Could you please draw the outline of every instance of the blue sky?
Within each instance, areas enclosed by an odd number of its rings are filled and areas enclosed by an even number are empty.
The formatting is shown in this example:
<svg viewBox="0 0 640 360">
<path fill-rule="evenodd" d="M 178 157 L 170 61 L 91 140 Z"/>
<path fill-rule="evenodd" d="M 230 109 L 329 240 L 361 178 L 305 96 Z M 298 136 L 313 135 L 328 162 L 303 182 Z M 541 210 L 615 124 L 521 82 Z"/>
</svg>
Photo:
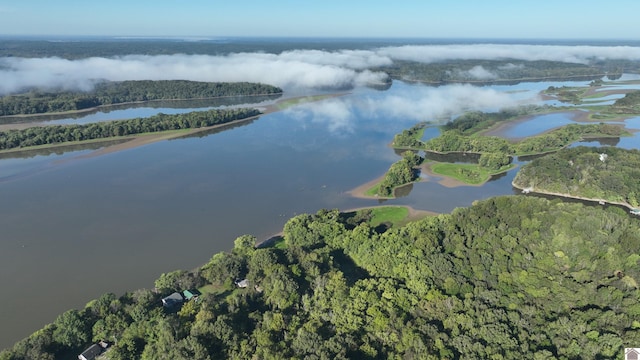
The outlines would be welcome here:
<svg viewBox="0 0 640 360">
<path fill-rule="evenodd" d="M 549 38 L 572 39 L 640 39 L 640 22 L 636 19 L 640 11 L 640 1 L 634 0 L 558 0 L 458 0 L 446 1 L 412 0 L 389 1 L 369 0 L 324 0 L 320 1 L 262 0 L 217 1 L 213 0 L 110 0 L 106 1 L 64 0 L 0 0 L 0 35 L 95 35 L 118 36 L 204 36 L 208 37 L 247 36 L 346 37 L 484 38 Z"/>
</svg>

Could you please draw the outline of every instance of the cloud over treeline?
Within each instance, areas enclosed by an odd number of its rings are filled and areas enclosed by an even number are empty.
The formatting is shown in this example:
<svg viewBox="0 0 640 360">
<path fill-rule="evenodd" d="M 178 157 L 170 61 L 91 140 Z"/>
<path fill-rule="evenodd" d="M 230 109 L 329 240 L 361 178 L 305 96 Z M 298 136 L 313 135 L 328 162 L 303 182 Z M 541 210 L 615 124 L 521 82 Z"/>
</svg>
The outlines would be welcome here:
<svg viewBox="0 0 640 360">
<path fill-rule="evenodd" d="M 69 60 L 58 58 L 8 58 L 0 59 L 0 93 L 5 94 L 33 87 L 73 89 L 88 90 L 96 80 L 103 79 L 112 81 L 133 80 L 183 80 L 225 82 L 259 82 L 289 88 L 345 88 L 386 80 L 386 73 L 368 71 L 366 68 L 390 63 L 388 59 L 369 57 L 350 52 L 330 53 L 317 51 L 307 52 L 299 52 L 295 51 L 278 55 L 258 53 L 241 53 L 224 56 L 194 55 L 166 55 L 154 56 L 134 55 L 112 58 L 100 58 L 96 57 L 78 60 Z"/>
<path fill-rule="evenodd" d="M 492 59 L 547 60 L 584 63 L 594 59 L 617 59 L 640 60 L 640 48 L 625 46 L 567 46 L 533 45 L 476 44 L 472 45 L 414 45 L 387 47 L 369 50 L 345 50 L 335 51 L 313 50 L 293 50 L 278 54 L 256 53 L 237 53 L 220 56 L 179 54 L 154 56 L 132 55 L 110 58 L 95 57 L 77 60 L 69 60 L 58 58 L 0 58 L 0 94 L 6 94 L 32 87 L 75 89 L 88 90 L 96 80 L 167 80 L 178 79 L 200 81 L 243 81 L 267 83 L 285 88 L 347 88 L 385 80 L 387 74 L 368 69 L 388 65 L 398 60 L 407 60 L 425 63 L 461 59 Z M 476 78 L 489 78 L 493 75 L 478 66 L 469 73 Z"/>
<path fill-rule="evenodd" d="M 640 60 L 640 48 L 628 46 L 570 46 L 548 45 L 518 45 L 496 44 L 471 44 L 467 45 L 411 45 L 381 48 L 377 51 L 378 55 L 385 55 L 395 60 L 405 60 L 429 63 L 450 60 L 499 60 L 510 59 L 530 61 L 544 60 L 577 63 L 586 63 L 592 60 L 618 59 L 625 60 Z"/>
</svg>

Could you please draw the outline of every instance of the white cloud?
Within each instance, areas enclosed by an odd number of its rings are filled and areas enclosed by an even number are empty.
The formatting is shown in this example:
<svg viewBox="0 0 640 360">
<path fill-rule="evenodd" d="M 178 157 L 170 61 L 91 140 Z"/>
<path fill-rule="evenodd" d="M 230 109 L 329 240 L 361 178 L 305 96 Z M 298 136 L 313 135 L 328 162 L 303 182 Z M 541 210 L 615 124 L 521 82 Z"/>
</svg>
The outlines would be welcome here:
<svg viewBox="0 0 640 360">
<path fill-rule="evenodd" d="M 0 95 L 30 87 L 60 87 L 68 89 L 89 89 L 96 79 L 119 80 L 163 80 L 180 79 L 200 81 L 246 81 L 267 83 L 288 89 L 301 88 L 347 88 L 386 80 L 386 74 L 367 70 L 372 67 L 388 65 L 398 60 L 408 60 L 426 63 L 455 59 L 494 59 L 549 60 L 584 63 L 592 59 L 617 59 L 640 60 L 640 48 L 625 46 L 568 46 L 534 45 L 474 44 L 470 45 L 412 45 L 380 48 L 373 50 L 347 50 L 333 51 L 311 50 L 294 50 L 277 54 L 255 53 L 237 53 L 224 56 L 192 55 L 167 55 L 153 56 L 133 55 L 111 58 L 91 58 L 76 60 L 69 60 L 57 58 L 0 58 Z M 469 71 L 468 75 L 478 79 L 491 79 L 494 75 L 478 65 Z"/>
<path fill-rule="evenodd" d="M 338 133 L 352 133 L 359 125 L 355 122 L 360 121 L 370 122 L 370 126 L 379 127 L 381 132 L 389 128 L 389 122 L 403 122 L 409 124 L 413 124 L 419 121 L 446 122 L 452 117 L 470 109 L 492 111 L 515 106 L 530 102 L 535 102 L 535 98 L 524 102 L 518 99 L 516 95 L 497 91 L 490 88 L 467 85 L 455 84 L 439 87 L 407 86 L 393 91 L 392 95 L 383 92 L 367 97 L 359 96 L 352 98 L 348 96 L 317 102 L 303 104 L 287 110 L 288 115 L 302 122 L 309 121 L 326 125 L 330 131 Z"/>
<path fill-rule="evenodd" d="M 381 99 L 369 99 L 366 103 L 366 109 L 371 116 L 387 116 L 397 118 L 405 118 L 414 121 L 435 121 L 441 118 L 460 113 L 469 109 L 489 109 L 494 110 L 517 105 L 518 103 L 511 95 L 488 88 L 476 87 L 469 85 L 454 84 L 440 87 L 417 87 L 398 92 L 394 95 L 385 97 Z"/>
<path fill-rule="evenodd" d="M 516 64 L 509 63 L 498 67 L 500 70 L 511 70 L 522 69 L 524 68 L 524 64 L 520 64 L 516 65 Z"/>
<path fill-rule="evenodd" d="M 485 69 L 482 66 L 478 65 L 464 72 L 464 74 L 473 79 L 478 80 L 489 80 L 497 78 L 497 75 Z"/>
<path fill-rule="evenodd" d="M 354 118 L 352 105 L 350 101 L 339 99 L 331 99 L 319 102 L 306 103 L 286 110 L 288 114 L 298 119 L 303 120 L 309 118 L 316 123 L 325 124 L 331 132 L 352 132 L 354 126 L 353 122 Z"/>
<path fill-rule="evenodd" d="M 579 63 L 585 63 L 592 59 L 617 59 L 640 60 L 640 48 L 627 46 L 566 46 L 544 45 L 518 45 L 496 44 L 467 44 L 463 45 L 411 45 L 395 47 L 387 47 L 378 49 L 377 53 L 391 58 L 395 60 L 406 60 L 427 63 L 458 59 L 462 60 L 477 59 L 493 60 L 506 59 L 514 59 L 531 61 L 538 60 L 543 60 Z"/>
<path fill-rule="evenodd" d="M 345 88 L 363 85 L 369 82 L 379 82 L 386 79 L 386 74 L 361 69 L 375 65 L 390 63 L 388 59 L 376 57 L 374 53 L 346 51 L 334 53 L 313 50 L 288 52 L 279 55 L 258 53 L 240 53 L 223 56 L 193 55 L 167 55 L 153 56 L 133 55 L 114 58 L 90 58 L 78 60 L 69 60 L 57 58 L 8 58 L 0 59 L 0 95 L 20 90 L 26 87 L 41 87 L 73 89 L 89 89 L 95 79 L 105 79 L 114 81 L 127 80 L 171 80 L 176 79 L 200 81 L 260 82 L 287 88 Z"/>
</svg>

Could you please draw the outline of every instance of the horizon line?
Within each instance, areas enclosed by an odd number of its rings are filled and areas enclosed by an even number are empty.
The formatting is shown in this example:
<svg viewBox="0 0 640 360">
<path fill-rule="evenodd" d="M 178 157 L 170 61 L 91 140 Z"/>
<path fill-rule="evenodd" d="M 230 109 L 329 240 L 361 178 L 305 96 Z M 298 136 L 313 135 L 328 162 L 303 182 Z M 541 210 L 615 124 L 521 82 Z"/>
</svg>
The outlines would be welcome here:
<svg viewBox="0 0 640 360">
<path fill-rule="evenodd" d="M 600 38 L 588 37 L 560 37 L 556 38 L 534 37 L 459 37 L 455 36 L 449 37 L 396 36 L 295 36 L 273 35 L 222 35 L 218 36 L 208 35 L 85 35 L 51 34 L 0 34 L 0 38 L 6 38 L 53 39 L 69 38 L 84 39 L 102 39 L 125 40 L 190 40 L 195 42 L 200 41 L 211 41 L 231 39 L 262 39 L 267 40 L 271 39 L 292 40 L 424 40 L 451 40 L 464 41 L 483 40 L 512 41 L 516 40 L 539 41 L 640 41 L 640 38 L 614 38 L 604 37 Z"/>
</svg>

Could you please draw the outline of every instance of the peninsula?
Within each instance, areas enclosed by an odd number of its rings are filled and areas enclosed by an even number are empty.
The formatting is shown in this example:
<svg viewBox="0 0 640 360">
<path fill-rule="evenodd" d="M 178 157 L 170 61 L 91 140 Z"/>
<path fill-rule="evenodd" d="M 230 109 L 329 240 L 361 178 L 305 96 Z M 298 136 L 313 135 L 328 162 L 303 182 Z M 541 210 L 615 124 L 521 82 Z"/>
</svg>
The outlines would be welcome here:
<svg viewBox="0 0 640 360">
<path fill-rule="evenodd" d="M 521 168 L 513 181 L 513 186 L 527 191 L 576 198 L 598 202 L 623 205 L 633 210 L 640 206 L 640 151 L 635 149 L 630 150 L 613 147 L 576 147 L 562 150 L 533 160 Z"/>
</svg>

